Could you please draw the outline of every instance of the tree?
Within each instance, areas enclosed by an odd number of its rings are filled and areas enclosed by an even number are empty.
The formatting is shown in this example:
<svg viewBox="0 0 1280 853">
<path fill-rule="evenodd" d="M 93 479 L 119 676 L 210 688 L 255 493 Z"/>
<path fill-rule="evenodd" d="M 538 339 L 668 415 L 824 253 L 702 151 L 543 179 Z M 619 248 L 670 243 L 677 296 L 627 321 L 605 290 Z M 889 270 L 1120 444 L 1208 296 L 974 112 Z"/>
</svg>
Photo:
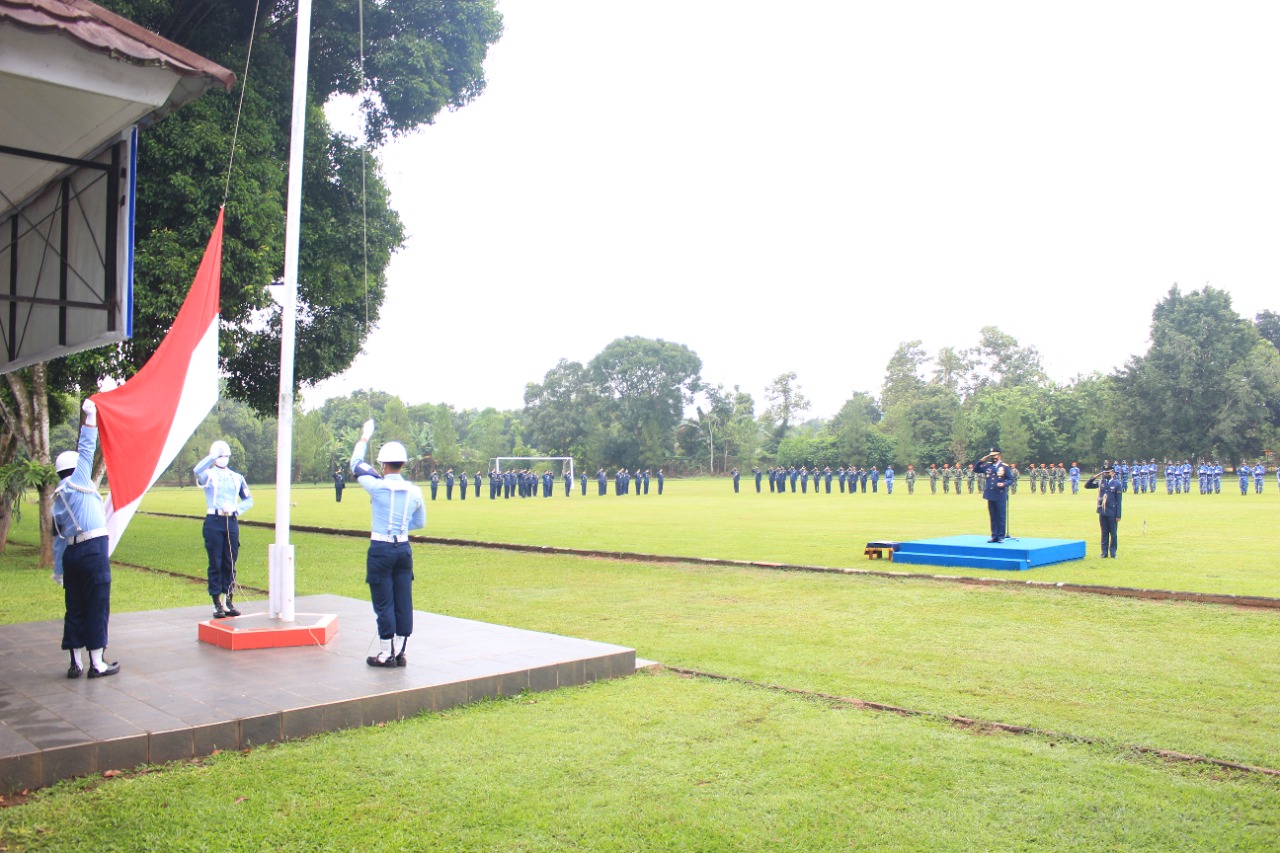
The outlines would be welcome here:
<svg viewBox="0 0 1280 853">
<path fill-rule="evenodd" d="M 1263 339 L 1254 325 L 1233 311 L 1229 294 L 1209 287 L 1183 295 L 1175 284 L 1153 311 L 1151 345 L 1145 356 L 1131 358 L 1117 379 L 1122 412 L 1157 455 L 1184 458 L 1214 456 L 1231 459 L 1259 454 L 1276 423 L 1274 407 L 1280 396 L 1280 373 L 1276 366 L 1276 349 Z"/>
<path fill-rule="evenodd" d="M 1002 387 L 1043 384 L 1048 381 L 1040 355 L 1034 347 L 1021 347 L 1016 339 L 993 326 L 982 327 L 979 344 L 963 354 L 973 367 L 980 385 L 996 385 Z"/>
<path fill-rule="evenodd" d="M 545 376 L 542 384 L 528 383 L 524 394 L 525 414 L 533 443 L 548 455 L 574 455 L 573 448 L 585 448 L 599 443 L 601 426 L 598 410 L 600 398 L 589 372 L 582 364 L 561 359 Z"/>
<path fill-rule="evenodd" d="M 881 406 L 886 410 L 918 395 L 926 384 L 920 376 L 921 369 L 927 358 L 919 340 L 900 343 L 886 366 L 886 373 L 881 392 Z"/>
<path fill-rule="evenodd" d="M 610 422 L 606 462 L 658 468 L 669 458 L 673 445 L 675 428 L 680 422 L 683 411 L 700 387 L 701 359 L 685 345 L 638 337 L 625 337 L 613 341 L 589 363 L 588 368 Z"/>
<path fill-rule="evenodd" d="M 787 432 L 793 417 L 808 410 L 810 405 L 797 382 L 797 374 L 794 370 L 778 375 L 765 389 L 765 398 L 770 404 L 761 416 L 761 421 L 772 431 L 767 449 L 775 452 Z"/>
<path fill-rule="evenodd" d="M 1255 326 L 1261 337 L 1270 342 L 1276 349 L 1280 351 L 1280 314 L 1269 310 L 1265 310 L 1255 315 Z"/>
<path fill-rule="evenodd" d="M 877 437 L 881 435 L 876 428 L 881 419 L 881 412 L 874 398 L 863 392 L 855 392 L 832 420 L 829 426 L 841 459 L 846 463 L 859 465 L 870 464 L 869 460 L 873 452 Z"/>
</svg>

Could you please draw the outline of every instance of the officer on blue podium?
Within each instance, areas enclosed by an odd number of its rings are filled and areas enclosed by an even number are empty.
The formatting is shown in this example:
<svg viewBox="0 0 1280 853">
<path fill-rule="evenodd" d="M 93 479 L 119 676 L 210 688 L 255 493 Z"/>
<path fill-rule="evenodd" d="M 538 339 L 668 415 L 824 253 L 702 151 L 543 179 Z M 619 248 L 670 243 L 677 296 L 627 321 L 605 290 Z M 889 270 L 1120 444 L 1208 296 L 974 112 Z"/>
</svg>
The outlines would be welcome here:
<svg viewBox="0 0 1280 853">
<path fill-rule="evenodd" d="M 1000 449 L 993 447 L 988 454 L 980 458 L 975 464 L 975 471 L 985 474 L 986 478 L 983 495 L 988 504 L 991 534 L 990 543 L 998 543 L 1007 538 L 1006 522 L 1007 516 L 1008 486 L 1012 479 L 1010 466 L 1002 461 Z"/>
<path fill-rule="evenodd" d="M 374 667 L 401 667 L 406 665 L 405 648 L 413 627 L 412 583 L 413 579 L 413 560 L 408 531 L 425 527 L 425 506 L 421 489 L 404 480 L 400 472 L 407 461 L 407 451 L 400 442 L 392 441 L 383 444 L 377 456 L 381 474 L 364 461 L 367 445 L 375 429 L 372 418 L 364 424 L 362 434 L 353 451 L 350 467 L 358 482 L 371 496 L 372 517 L 370 542 L 366 560 L 366 581 L 370 588 L 380 642 L 379 654 L 366 658 L 367 665 Z"/>
</svg>

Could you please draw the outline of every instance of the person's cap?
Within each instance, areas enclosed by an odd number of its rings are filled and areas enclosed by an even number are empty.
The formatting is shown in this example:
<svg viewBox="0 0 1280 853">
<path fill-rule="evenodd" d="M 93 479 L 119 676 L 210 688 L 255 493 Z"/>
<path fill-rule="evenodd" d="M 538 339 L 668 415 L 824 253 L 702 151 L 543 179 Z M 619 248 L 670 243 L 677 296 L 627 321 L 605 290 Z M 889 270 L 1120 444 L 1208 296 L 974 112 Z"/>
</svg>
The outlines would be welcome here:
<svg viewBox="0 0 1280 853">
<path fill-rule="evenodd" d="M 1101 470 L 1104 473 L 1111 472 L 1109 473 L 1114 473 L 1114 466 L 1110 464 L 1104 464 Z"/>
<path fill-rule="evenodd" d="M 74 471 L 78 464 L 79 456 L 77 452 L 68 450 L 61 453 L 56 457 L 55 468 L 60 475 L 65 471 Z"/>
<path fill-rule="evenodd" d="M 997 454 L 1001 453 L 1000 449 L 997 447 L 992 447 L 989 452 L 991 454 Z"/>
<path fill-rule="evenodd" d="M 209 455 L 216 458 L 223 457 L 228 457 L 232 454 L 228 442 L 221 440 L 217 440 L 212 443 L 210 448 Z"/>
</svg>

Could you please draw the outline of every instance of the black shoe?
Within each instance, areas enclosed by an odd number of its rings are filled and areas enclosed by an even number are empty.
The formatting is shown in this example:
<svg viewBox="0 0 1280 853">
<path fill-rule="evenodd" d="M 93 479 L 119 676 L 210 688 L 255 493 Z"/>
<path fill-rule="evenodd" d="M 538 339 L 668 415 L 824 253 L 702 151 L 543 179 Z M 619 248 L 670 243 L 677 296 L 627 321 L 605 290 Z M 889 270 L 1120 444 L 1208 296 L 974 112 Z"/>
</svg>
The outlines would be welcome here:
<svg viewBox="0 0 1280 853">
<path fill-rule="evenodd" d="M 117 661 L 112 663 L 106 664 L 106 668 L 102 670 L 98 670 L 94 666 L 90 665 L 87 677 L 91 679 L 94 678 L 105 677 L 116 674 L 120 671 L 120 665 Z"/>
<path fill-rule="evenodd" d="M 225 608 L 225 615 L 231 617 L 237 617 L 241 615 L 240 611 L 234 607 L 230 598 L 228 598 Z"/>
<path fill-rule="evenodd" d="M 989 544 L 992 543 L 999 543 L 1000 539 L 997 537 L 993 537 L 988 540 L 987 540 Z"/>
<path fill-rule="evenodd" d="M 405 653 L 401 653 L 393 657 L 397 667 L 403 667 L 407 666 L 407 659 Z"/>
<path fill-rule="evenodd" d="M 218 596 L 211 596 L 212 598 L 214 609 L 213 618 L 218 619 L 226 618 L 227 614 L 224 609 L 221 601 Z"/>
<path fill-rule="evenodd" d="M 76 679 L 81 675 L 83 671 L 82 667 L 73 661 L 70 665 L 67 671 L 67 679 Z"/>
<path fill-rule="evenodd" d="M 370 656 L 366 658 L 366 663 L 371 667 L 394 668 L 399 665 L 395 657 L 389 657 L 383 660 L 378 656 Z"/>
</svg>

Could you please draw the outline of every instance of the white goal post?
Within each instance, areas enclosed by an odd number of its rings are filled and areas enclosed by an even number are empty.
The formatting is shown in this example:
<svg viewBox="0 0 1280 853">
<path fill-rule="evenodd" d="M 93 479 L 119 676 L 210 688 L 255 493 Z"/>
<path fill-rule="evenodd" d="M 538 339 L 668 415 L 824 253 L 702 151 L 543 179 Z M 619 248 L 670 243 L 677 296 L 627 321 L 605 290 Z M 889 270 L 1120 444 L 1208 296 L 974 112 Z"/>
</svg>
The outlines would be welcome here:
<svg viewBox="0 0 1280 853">
<path fill-rule="evenodd" d="M 503 470 L 503 463 L 531 463 L 527 464 L 507 465 L 507 469 L 513 468 L 534 468 L 534 463 L 543 462 L 560 462 L 561 464 L 558 476 L 563 476 L 566 472 L 570 477 L 574 477 L 574 457 L 555 457 L 530 456 L 526 457 L 494 457 L 493 469 L 500 474 Z"/>
</svg>

